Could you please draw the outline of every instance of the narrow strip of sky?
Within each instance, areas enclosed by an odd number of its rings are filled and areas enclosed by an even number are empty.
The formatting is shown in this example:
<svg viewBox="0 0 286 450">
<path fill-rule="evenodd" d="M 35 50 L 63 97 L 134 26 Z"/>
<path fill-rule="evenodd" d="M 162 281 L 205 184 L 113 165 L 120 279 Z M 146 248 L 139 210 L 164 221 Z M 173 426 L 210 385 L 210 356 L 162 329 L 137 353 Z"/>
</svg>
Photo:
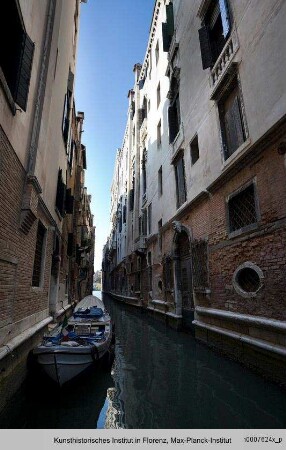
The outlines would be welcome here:
<svg viewBox="0 0 286 450">
<path fill-rule="evenodd" d="M 77 111 L 85 111 L 84 131 L 81 142 L 87 147 L 87 160 L 86 183 L 89 192 L 92 196 L 92 211 L 96 228 L 95 265 L 95 271 L 101 269 L 102 249 L 106 241 L 109 231 L 110 190 L 112 178 L 116 149 L 121 147 L 127 118 L 127 92 L 133 87 L 134 81 L 133 67 L 135 63 L 142 62 L 145 54 L 150 26 L 154 5 L 154 0 L 89 0 L 86 4 L 81 2 L 81 12 L 76 79 L 76 93 L 75 97 Z"/>
</svg>

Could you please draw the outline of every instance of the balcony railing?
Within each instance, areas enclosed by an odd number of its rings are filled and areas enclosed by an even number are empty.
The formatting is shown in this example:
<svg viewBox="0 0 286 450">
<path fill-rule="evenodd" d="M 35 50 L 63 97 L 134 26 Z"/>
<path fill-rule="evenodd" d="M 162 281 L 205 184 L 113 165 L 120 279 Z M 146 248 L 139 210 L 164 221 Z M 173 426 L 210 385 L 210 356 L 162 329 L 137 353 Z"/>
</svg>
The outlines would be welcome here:
<svg viewBox="0 0 286 450">
<path fill-rule="evenodd" d="M 238 37 L 235 28 L 225 45 L 219 57 L 211 71 L 211 78 L 210 76 L 211 87 L 215 89 L 223 76 L 226 72 L 234 57 L 239 47 Z"/>
</svg>

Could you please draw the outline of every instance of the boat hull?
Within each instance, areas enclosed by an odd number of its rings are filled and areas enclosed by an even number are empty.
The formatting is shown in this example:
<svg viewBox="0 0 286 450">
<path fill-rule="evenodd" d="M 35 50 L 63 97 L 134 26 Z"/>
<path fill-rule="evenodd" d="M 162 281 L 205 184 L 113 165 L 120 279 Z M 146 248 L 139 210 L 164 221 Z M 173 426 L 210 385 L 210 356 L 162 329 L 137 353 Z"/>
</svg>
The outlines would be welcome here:
<svg viewBox="0 0 286 450">
<path fill-rule="evenodd" d="M 34 350 L 34 354 L 36 357 L 38 362 L 46 374 L 57 383 L 61 386 L 65 383 L 76 377 L 97 361 L 99 361 L 109 349 L 109 342 L 105 342 L 107 344 L 98 348 L 94 347 L 90 348 L 61 348 L 61 346 L 52 349 L 40 346 Z"/>
</svg>

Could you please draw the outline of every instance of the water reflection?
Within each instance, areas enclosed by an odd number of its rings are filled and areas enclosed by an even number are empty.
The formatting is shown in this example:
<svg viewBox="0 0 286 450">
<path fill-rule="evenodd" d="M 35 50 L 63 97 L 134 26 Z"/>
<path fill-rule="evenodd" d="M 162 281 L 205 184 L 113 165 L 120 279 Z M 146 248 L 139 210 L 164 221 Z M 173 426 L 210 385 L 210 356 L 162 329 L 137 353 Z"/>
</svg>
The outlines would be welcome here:
<svg viewBox="0 0 286 450">
<path fill-rule="evenodd" d="M 115 386 L 109 400 L 111 404 L 108 411 L 112 409 L 112 420 L 107 416 L 105 428 L 266 428 L 286 428 L 286 391 L 252 373 L 238 364 L 221 357 L 197 342 L 189 335 L 175 332 L 131 307 L 116 304 L 105 295 L 104 300 L 116 324 L 116 358 L 113 370 L 113 375 Z"/>
<path fill-rule="evenodd" d="M 196 342 L 192 336 L 177 332 L 152 319 L 146 314 L 132 307 L 116 303 L 105 295 L 104 301 L 116 325 L 116 335 L 115 358 L 111 372 L 100 370 L 92 370 L 73 383 L 65 385 L 61 389 L 47 378 L 35 373 L 18 392 L 0 418 L 0 428 L 81 429 L 104 428 L 125 428 L 129 429 L 154 428 L 169 429 L 232 428 L 286 428 L 286 392 L 275 385 L 257 376 L 241 366 L 218 355 L 203 345 Z M 98 291 L 94 295 L 101 296 Z"/>
</svg>

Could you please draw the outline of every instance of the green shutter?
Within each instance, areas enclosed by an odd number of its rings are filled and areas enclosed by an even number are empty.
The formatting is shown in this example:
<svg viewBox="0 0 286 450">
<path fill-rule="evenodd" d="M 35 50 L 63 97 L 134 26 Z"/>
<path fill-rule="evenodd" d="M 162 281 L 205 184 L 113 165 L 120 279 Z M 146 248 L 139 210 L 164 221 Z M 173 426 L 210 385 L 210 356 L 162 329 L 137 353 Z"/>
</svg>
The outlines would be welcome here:
<svg viewBox="0 0 286 450">
<path fill-rule="evenodd" d="M 168 35 L 172 38 L 174 31 L 174 20 L 173 5 L 171 2 L 170 4 L 166 6 L 167 25 Z"/>
<path fill-rule="evenodd" d="M 209 27 L 205 26 L 202 27 L 202 28 L 198 30 L 199 34 L 200 46 L 201 50 L 202 66 L 204 70 L 208 68 L 213 66 L 213 58 L 212 54 L 211 45 L 209 34 Z"/>
<path fill-rule="evenodd" d="M 23 33 L 21 50 L 21 54 L 19 62 L 17 78 L 15 89 L 14 98 L 15 102 L 25 111 L 26 111 L 28 95 L 30 83 L 31 74 L 33 57 L 34 53 L 34 44 L 29 37 L 24 31 Z"/>
</svg>

